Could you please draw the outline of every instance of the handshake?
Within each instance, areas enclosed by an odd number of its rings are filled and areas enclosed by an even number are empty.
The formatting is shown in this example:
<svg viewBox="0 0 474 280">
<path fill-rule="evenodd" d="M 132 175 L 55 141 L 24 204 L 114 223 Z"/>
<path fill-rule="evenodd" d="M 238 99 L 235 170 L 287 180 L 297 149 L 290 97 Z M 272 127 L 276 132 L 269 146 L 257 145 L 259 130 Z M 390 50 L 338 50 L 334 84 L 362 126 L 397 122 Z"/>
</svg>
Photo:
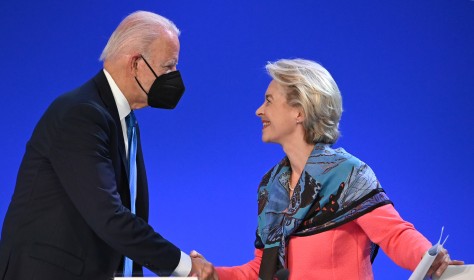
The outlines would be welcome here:
<svg viewBox="0 0 474 280">
<path fill-rule="evenodd" d="M 189 276 L 197 277 L 201 280 L 218 280 L 219 278 L 216 270 L 214 266 L 209 262 L 200 254 L 197 251 L 193 250 L 190 255 L 192 262 L 192 268 Z M 288 280 L 289 276 L 289 271 L 284 268 L 277 271 L 273 278 L 275 280 Z"/>
<path fill-rule="evenodd" d="M 189 276 L 192 276 L 197 277 L 201 280 L 218 280 L 219 278 L 215 269 L 213 265 L 208 261 L 200 254 L 196 251 L 195 250 L 191 251 L 190 255 L 192 262 L 192 268 Z"/>
</svg>

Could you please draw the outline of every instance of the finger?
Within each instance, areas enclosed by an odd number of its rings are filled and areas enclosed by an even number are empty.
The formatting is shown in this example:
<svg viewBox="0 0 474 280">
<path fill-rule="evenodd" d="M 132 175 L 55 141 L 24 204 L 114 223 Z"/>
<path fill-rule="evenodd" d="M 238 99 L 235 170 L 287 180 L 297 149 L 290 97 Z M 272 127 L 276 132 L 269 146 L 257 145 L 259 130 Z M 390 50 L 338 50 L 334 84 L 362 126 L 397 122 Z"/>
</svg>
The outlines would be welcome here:
<svg viewBox="0 0 474 280">
<path fill-rule="evenodd" d="M 449 265 L 463 265 L 464 263 L 464 261 L 456 260 L 451 260 L 449 263 Z"/>
<path fill-rule="evenodd" d="M 449 259 L 449 255 L 448 252 L 445 248 L 441 248 L 441 249 L 435 259 L 427 272 L 427 275 L 431 277 L 435 272 L 439 270 L 440 267 L 445 261 L 447 265 L 448 264 L 447 260 Z M 445 267 L 443 270 L 444 271 Z"/>
<path fill-rule="evenodd" d="M 440 261 L 441 255 L 438 255 L 435 259 L 430 267 L 427 272 L 427 275 L 431 277 L 433 273 L 437 270 L 441 263 L 441 259 Z"/>
<path fill-rule="evenodd" d="M 199 254 L 196 250 L 192 250 L 190 253 L 190 256 L 194 256 Z"/>
<path fill-rule="evenodd" d="M 427 276 L 431 277 L 435 269 L 432 265 L 428 270 L 426 274 Z"/>
<path fill-rule="evenodd" d="M 450 262 L 450 258 L 449 254 L 446 254 L 444 257 L 442 262 L 436 271 L 436 275 L 439 277 L 445 271 L 448 266 Z"/>
<path fill-rule="evenodd" d="M 190 253 L 190 256 L 193 257 L 199 257 L 203 258 L 203 256 L 201 254 L 194 250 L 193 249 Z"/>
<path fill-rule="evenodd" d="M 201 278 L 204 279 L 214 279 L 214 269 L 212 265 L 213 264 L 206 264 L 201 271 Z"/>
</svg>

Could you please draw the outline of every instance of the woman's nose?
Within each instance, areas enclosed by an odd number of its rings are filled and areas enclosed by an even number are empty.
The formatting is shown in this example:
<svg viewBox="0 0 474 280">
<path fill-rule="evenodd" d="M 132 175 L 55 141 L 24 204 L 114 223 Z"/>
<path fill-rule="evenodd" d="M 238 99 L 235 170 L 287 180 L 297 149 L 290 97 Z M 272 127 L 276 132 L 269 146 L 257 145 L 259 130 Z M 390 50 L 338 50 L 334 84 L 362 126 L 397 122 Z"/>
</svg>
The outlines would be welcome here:
<svg viewBox="0 0 474 280">
<path fill-rule="evenodd" d="M 262 106 L 264 105 L 262 105 L 258 108 L 257 109 L 255 113 L 257 117 L 258 116 L 263 115 L 263 111 Z"/>
</svg>

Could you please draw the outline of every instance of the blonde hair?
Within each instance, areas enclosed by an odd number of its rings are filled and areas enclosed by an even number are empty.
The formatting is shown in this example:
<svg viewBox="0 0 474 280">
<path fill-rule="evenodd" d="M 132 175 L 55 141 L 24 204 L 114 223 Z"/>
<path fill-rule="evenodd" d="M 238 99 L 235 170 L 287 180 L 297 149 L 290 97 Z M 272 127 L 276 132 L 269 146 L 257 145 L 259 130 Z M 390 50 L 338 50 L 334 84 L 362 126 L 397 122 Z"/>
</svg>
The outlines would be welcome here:
<svg viewBox="0 0 474 280">
<path fill-rule="evenodd" d="M 323 143 L 332 144 L 336 142 L 340 135 L 339 128 L 339 123 L 342 113 L 342 98 L 340 92 L 336 83 L 328 71 L 321 65 L 313 61 L 302 59 L 282 59 L 275 62 L 268 62 L 265 68 L 270 76 L 277 82 L 287 89 L 286 94 L 287 103 L 291 106 L 300 108 L 304 111 L 305 118 L 303 125 L 305 132 L 305 141 L 308 143 Z"/>
<path fill-rule="evenodd" d="M 114 58 L 121 54 L 127 54 L 132 52 L 136 52 L 147 56 L 148 46 L 159 37 L 164 30 L 167 30 L 179 36 L 180 32 L 179 30 L 173 22 L 166 18 L 154 13 L 145 11 L 136 11 L 128 16 L 123 20 L 112 34 L 99 59 L 102 61 L 109 60 Z"/>
</svg>

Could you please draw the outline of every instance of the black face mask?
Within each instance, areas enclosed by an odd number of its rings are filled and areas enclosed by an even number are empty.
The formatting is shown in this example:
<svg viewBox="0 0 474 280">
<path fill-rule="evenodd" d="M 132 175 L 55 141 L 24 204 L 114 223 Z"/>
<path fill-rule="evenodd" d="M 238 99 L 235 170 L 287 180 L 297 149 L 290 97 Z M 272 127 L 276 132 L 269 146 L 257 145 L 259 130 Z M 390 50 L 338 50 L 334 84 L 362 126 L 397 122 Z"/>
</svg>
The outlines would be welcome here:
<svg viewBox="0 0 474 280">
<path fill-rule="evenodd" d="M 147 93 L 138 80 L 136 76 L 135 79 L 142 90 L 147 94 L 148 98 L 148 105 L 155 108 L 174 109 L 178 103 L 184 92 L 185 88 L 179 71 L 175 71 L 162 75 L 158 77 L 154 71 L 142 55 L 142 58 L 152 72 L 156 78 L 151 87 L 148 93 Z"/>
</svg>

